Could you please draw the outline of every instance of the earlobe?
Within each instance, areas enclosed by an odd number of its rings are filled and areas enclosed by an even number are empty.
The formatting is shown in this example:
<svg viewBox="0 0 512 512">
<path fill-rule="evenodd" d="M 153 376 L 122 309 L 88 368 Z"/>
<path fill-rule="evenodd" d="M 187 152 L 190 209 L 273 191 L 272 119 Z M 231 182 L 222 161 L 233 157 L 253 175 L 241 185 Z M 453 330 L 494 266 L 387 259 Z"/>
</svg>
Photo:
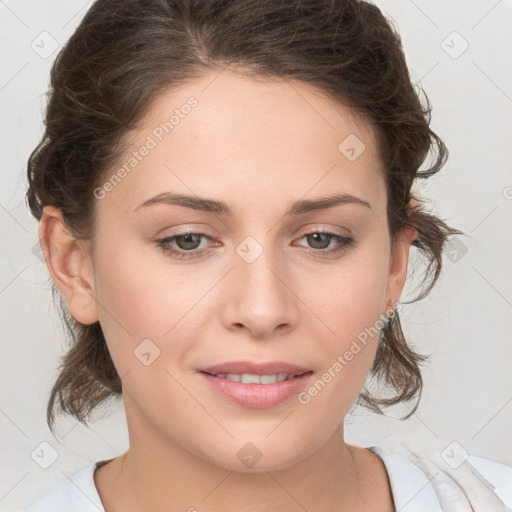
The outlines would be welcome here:
<svg viewBox="0 0 512 512">
<path fill-rule="evenodd" d="M 388 285 L 386 298 L 388 302 L 395 303 L 399 301 L 406 279 L 410 250 L 411 246 L 417 235 L 416 229 L 410 226 L 405 226 L 399 234 L 391 255 L 388 279 Z"/>
<path fill-rule="evenodd" d="M 69 311 L 76 320 L 83 324 L 91 324 L 98 321 L 98 313 L 94 290 L 93 267 L 87 247 L 87 241 L 75 239 L 64 224 L 62 213 L 59 209 L 51 206 L 45 206 L 39 225 L 39 238 L 49 272 L 53 281 L 66 300 Z"/>
</svg>

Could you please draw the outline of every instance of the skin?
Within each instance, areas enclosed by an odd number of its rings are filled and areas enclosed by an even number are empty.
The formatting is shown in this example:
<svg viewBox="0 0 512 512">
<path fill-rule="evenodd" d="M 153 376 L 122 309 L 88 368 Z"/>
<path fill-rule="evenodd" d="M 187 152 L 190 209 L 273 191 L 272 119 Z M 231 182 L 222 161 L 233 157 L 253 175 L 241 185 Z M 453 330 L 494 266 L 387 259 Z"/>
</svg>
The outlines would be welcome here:
<svg viewBox="0 0 512 512">
<path fill-rule="evenodd" d="M 128 451 L 95 471 L 95 483 L 107 512 L 119 510 L 278 511 L 311 510 L 394 511 L 387 473 L 380 458 L 368 450 L 344 442 L 343 420 L 364 385 L 376 353 L 378 336 L 370 337 L 366 346 L 305 406 L 295 397 L 274 407 L 256 410 L 235 404 L 209 387 L 197 372 L 197 368 L 234 360 L 285 361 L 313 370 L 312 383 L 344 353 L 360 333 L 377 322 L 399 298 L 405 281 L 410 246 L 417 232 L 405 227 L 392 250 L 387 226 L 385 182 L 373 132 L 356 115 L 305 83 L 251 78 L 236 72 L 210 73 L 157 97 L 138 129 L 130 135 L 129 155 L 143 144 L 149 134 L 192 96 L 199 102 L 103 199 L 97 200 L 97 224 L 93 242 L 75 240 L 64 227 L 59 210 L 46 206 L 40 225 L 40 239 L 52 241 L 46 247 L 48 268 L 75 319 L 85 324 L 100 321 L 112 357 L 122 381 L 130 444 Z M 133 210 L 144 201 L 165 191 L 223 200 L 234 210 L 233 218 L 164 203 Z M 335 193 L 350 193 L 370 203 L 372 209 L 353 203 L 293 216 L 284 215 L 290 204 L 300 199 L 315 199 Z M 196 258 L 178 259 L 155 244 L 158 239 L 183 233 L 188 229 L 207 233 L 212 239 L 174 240 L 173 249 L 206 251 Z M 351 237 L 356 241 L 343 252 L 327 256 L 324 251 L 338 245 L 335 237 L 316 240 L 305 235 L 320 229 Z M 160 355 L 147 367 L 132 352 L 147 337 L 160 349 Z M 356 134 L 366 149 L 352 162 L 337 147 L 349 134 Z M 241 258 L 235 249 L 250 235 L 264 250 L 251 264 Z M 263 456 L 252 468 L 245 466 L 236 453 L 250 441 Z"/>
</svg>

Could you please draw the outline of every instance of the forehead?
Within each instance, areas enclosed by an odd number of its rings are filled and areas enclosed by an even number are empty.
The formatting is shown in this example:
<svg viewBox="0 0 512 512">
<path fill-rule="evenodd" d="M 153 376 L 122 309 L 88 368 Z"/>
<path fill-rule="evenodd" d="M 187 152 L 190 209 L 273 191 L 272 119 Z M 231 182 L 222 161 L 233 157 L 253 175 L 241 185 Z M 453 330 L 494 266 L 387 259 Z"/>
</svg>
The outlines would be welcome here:
<svg viewBox="0 0 512 512">
<path fill-rule="evenodd" d="M 127 138 L 129 149 L 113 170 L 128 162 L 132 155 L 145 145 L 151 148 L 136 163 L 111 198 L 124 194 L 123 203 L 134 206 L 150 196 L 167 191 L 235 199 L 249 193 L 253 196 L 281 198 L 286 204 L 304 196 L 318 196 L 333 192 L 345 192 L 365 198 L 373 203 L 385 201 L 384 183 L 374 132 L 359 116 L 310 85 L 297 81 L 248 76 L 230 71 L 218 73 L 210 72 L 162 93 L 155 98 L 136 129 Z"/>
</svg>

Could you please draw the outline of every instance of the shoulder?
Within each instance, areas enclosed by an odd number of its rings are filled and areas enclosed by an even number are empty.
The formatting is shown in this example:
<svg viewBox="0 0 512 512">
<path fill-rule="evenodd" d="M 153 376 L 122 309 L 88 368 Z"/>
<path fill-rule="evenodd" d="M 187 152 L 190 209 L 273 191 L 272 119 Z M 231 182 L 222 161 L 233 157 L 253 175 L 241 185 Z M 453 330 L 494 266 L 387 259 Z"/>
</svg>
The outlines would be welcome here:
<svg viewBox="0 0 512 512">
<path fill-rule="evenodd" d="M 418 453 L 405 449 L 403 454 L 372 446 L 371 450 L 382 458 L 387 470 L 396 508 L 404 512 L 412 511 L 417 512 L 426 511 L 430 512 L 458 510 L 480 510 L 502 512 L 510 511 L 512 506 L 512 467 L 486 458 L 473 456 L 452 450 L 431 450 Z"/>
<path fill-rule="evenodd" d="M 81 471 L 68 478 L 51 489 L 27 506 L 22 512 L 105 512 L 94 483 L 94 471 L 97 465 L 102 461 L 92 464 Z"/>
</svg>

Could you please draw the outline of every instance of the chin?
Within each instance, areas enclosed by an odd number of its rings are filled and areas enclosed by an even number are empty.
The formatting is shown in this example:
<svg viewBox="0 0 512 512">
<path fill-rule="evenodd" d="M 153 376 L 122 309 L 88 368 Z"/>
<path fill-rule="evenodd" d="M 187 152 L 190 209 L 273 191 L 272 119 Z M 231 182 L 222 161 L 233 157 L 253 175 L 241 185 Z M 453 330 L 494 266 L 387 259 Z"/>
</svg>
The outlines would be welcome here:
<svg viewBox="0 0 512 512">
<path fill-rule="evenodd" d="M 206 447 L 210 453 L 204 452 L 199 455 L 215 465 L 224 469 L 240 473 L 259 473 L 285 470 L 297 464 L 318 448 L 315 443 L 308 442 L 307 440 L 286 436 L 288 442 L 276 435 L 275 439 L 265 438 L 269 432 L 260 438 L 252 436 L 252 442 L 247 436 L 243 441 L 239 441 L 230 439 L 228 443 L 223 443 L 215 453 L 211 453 L 211 445 Z M 303 449 L 307 446 L 308 450 Z"/>
</svg>

